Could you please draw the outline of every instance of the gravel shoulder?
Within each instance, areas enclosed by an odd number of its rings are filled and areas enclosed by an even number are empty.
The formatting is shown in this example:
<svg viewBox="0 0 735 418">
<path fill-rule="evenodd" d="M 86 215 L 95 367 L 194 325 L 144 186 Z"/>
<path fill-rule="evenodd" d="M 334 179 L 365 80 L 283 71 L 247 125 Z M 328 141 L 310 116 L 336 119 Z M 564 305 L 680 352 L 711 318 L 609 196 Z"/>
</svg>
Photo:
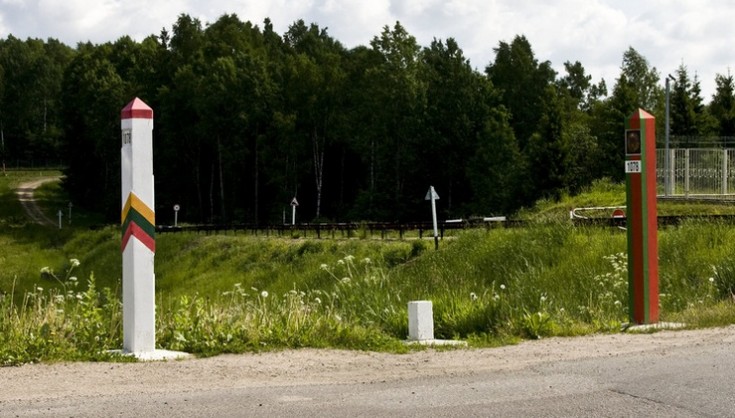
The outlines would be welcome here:
<svg viewBox="0 0 735 418">
<path fill-rule="evenodd" d="M 683 347 L 693 347 L 714 342 L 735 342 L 735 326 L 705 330 L 663 331 L 651 334 L 628 334 L 597 335 L 573 338 L 553 338 L 536 341 L 529 341 L 513 346 L 484 349 L 459 349 L 448 351 L 427 350 L 408 354 L 394 354 L 354 351 L 311 349 L 291 350 L 253 354 L 225 355 L 209 358 L 162 362 L 132 363 L 75 363 L 37 364 L 0 368 L 0 379 L 3 383 L 0 393 L 0 408 L 3 402 L 46 401 L 56 399 L 133 394 L 137 396 L 229 388 L 245 388 L 326 384 L 346 384 L 396 381 L 435 376 L 459 377 L 495 371 L 521 370 L 539 365 L 565 361 L 622 356 L 637 353 L 664 353 Z"/>
</svg>

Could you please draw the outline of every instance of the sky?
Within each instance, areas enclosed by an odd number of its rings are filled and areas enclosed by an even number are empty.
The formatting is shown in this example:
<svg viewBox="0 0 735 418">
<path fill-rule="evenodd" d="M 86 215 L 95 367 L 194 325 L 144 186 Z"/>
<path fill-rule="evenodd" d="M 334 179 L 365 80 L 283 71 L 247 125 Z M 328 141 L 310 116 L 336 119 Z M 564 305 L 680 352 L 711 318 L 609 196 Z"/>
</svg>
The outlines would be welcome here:
<svg viewBox="0 0 735 418">
<path fill-rule="evenodd" d="M 387 26 L 392 27 L 398 20 L 421 46 L 427 46 L 435 39 L 454 38 L 474 68 L 481 71 L 494 59 L 494 50 L 501 41 L 511 42 L 516 35 L 525 35 L 539 61 L 550 61 L 555 69 L 562 75 L 564 62 L 580 61 L 595 83 L 604 78 L 610 92 L 620 72 L 623 53 L 630 47 L 635 48 L 661 74 L 661 82 L 683 64 L 692 78 L 696 74 L 700 81 L 705 102 L 709 102 L 714 91 L 716 74 L 727 74 L 735 63 L 735 4 L 728 0 L 388 0 L 46 0 L 0 0 L 0 37 L 5 38 L 11 34 L 18 38 L 55 38 L 70 46 L 83 42 L 104 43 L 128 35 L 139 41 L 150 35 L 158 35 L 164 27 L 170 31 L 178 16 L 184 13 L 199 19 L 203 24 L 212 23 L 224 14 L 236 14 L 241 20 L 260 25 L 266 17 L 270 18 L 277 33 L 282 34 L 298 19 L 327 28 L 328 34 L 349 48 L 367 44 Z"/>
</svg>

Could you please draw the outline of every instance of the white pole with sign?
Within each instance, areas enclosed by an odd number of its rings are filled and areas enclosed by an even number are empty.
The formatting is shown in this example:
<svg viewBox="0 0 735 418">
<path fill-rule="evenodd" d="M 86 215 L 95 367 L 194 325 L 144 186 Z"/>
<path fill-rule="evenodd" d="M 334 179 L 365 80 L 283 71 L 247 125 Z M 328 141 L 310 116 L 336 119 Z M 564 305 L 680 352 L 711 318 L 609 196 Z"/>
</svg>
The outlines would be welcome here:
<svg viewBox="0 0 735 418">
<path fill-rule="evenodd" d="M 430 200 L 431 202 L 432 213 L 433 225 L 434 237 L 435 247 L 438 251 L 438 230 L 437 221 L 436 206 L 435 201 L 439 199 L 439 195 L 436 192 L 433 186 L 430 187 L 426 195 L 425 200 Z"/>
<path fill-rule="evenodd" d="M 295 225 L 296 215 L 296 208 L 299 204 L 296 198 L 297 197 L 294 197 L 291 202 L 290 204 L 292 207 L 292 225 Z"/>
<path fill-rule="evenodd" d="M 178 213 L 180 209 L 180 205 L 179 204 L 175 204 L 173 207 L 175 217 L 174 218 L 174 226 L 177 227 L 178 225 Z"/>
</svg>

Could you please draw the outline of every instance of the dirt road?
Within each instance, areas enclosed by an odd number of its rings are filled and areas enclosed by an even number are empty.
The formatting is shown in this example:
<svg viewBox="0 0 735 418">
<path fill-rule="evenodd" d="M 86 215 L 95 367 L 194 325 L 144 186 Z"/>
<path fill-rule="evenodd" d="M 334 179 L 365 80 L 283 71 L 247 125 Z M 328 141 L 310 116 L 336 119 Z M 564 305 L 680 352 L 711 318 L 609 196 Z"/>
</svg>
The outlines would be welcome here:
<svg viewBox="0 0 735 418">
<path fill-rule="evenodd" d="M 58 181 L 62 178 L 57 176 L 55 177 L 46 177 L 23 183 L 18 186 L 16 190 L 16 193 L 20 202 L 29 218 L 35 223 L 42 225 L 53 226 L 57 224 L 41 210 L 36 201 L 34 195 L 36 189 L 42 185 L 51 182 Z"/>
</svg>

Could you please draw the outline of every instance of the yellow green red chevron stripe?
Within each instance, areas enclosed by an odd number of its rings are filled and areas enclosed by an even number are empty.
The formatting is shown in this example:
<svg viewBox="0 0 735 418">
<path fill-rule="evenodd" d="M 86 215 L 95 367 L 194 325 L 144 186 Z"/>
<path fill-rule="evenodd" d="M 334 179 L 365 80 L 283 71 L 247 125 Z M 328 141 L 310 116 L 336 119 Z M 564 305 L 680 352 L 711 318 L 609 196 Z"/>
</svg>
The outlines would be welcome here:
<svg viewBox="0 0 735 418">
<path fill-rule="evenodd" d="M 131 236 L 135 236 L 136 238 L 153 252 L 155 252 L 155 213 L 131 191 L 123 208 L 121 219 L 122 223 L 122 238 L 121 251 L 124 251 Z"/>
<path fill-rule="evenodd" d="M 129 211 L 132 209 L 134 209 L 141 215 L 151 224 L 155 225 L 155 215 L 152 209 L 151 209 L 141 200 L 136 196 L 134 192 L 130 192 L 122 211 L 121 218 L 121 223 L 124 223 Z"/>
</svg>

